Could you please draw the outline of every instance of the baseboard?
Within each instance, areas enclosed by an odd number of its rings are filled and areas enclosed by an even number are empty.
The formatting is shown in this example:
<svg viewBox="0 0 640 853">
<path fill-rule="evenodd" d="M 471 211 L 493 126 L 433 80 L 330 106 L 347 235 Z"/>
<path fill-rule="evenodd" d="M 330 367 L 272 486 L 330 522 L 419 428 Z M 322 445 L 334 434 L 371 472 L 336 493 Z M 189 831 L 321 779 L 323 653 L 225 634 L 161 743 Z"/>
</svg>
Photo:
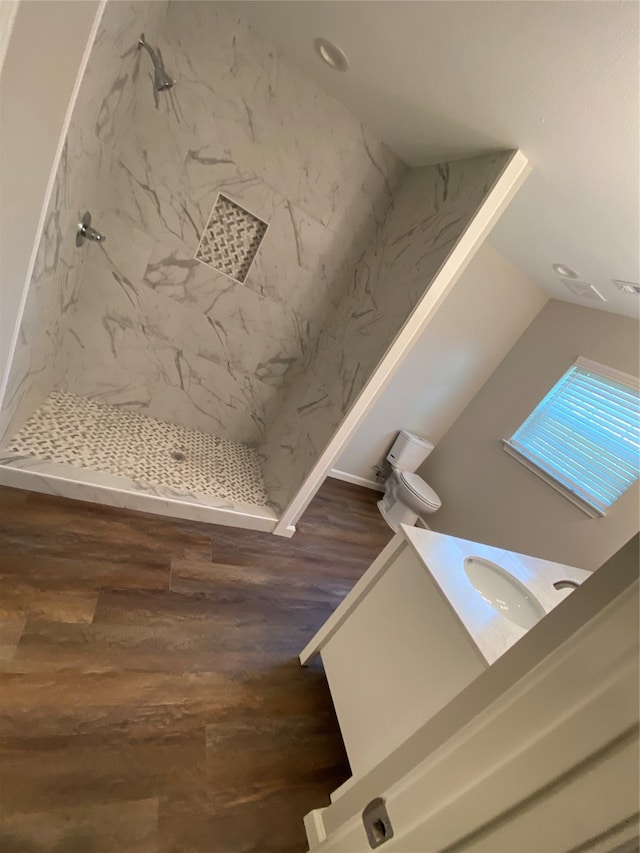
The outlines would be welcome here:
<svg viewBox="0 0 640 853">
<path fill-rule="evenodd" d="M 310 851 L 312 851 L 326 840 L 327 836 L 322 819 L 322 814 L 325 808 L 319 808 L 313 810 L 303 817 L 304 824 Z"/>
<path fill-rule="evenodd" d="M 384 492 L 384 486 L 376 481 L 355 475 L 336 469 L 332 469 L 329 474 L 330 477 L 346 482 L 368 488 L 380 492 Z"/>
<path fill-rule="evenodd" d="M 275 535 L 287 538 L 291 538 L 295 534 L 296 530 L 296 525 L 289 525 L 283 530 L 274 530 Z"/>
</svg>

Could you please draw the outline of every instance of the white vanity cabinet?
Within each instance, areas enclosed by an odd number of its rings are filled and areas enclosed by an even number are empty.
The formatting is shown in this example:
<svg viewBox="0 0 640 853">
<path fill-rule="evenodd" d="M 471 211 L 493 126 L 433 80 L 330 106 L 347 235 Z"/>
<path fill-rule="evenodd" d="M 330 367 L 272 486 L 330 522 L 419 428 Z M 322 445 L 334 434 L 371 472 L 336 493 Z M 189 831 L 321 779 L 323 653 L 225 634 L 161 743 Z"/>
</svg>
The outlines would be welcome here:
<svg viewBox="0 0 640 853">
<path fill-rule="evenodd" d="M 362 775 L 386 757 L 510 648 L 538 621 L 590 575 L 584 570 L 418 528 L 403 526 L 299 656 L 303 664 L 320 652 L 354 777 Z"/>
<path fill-rule="evenodd" d="M 402 528 L 299 657 L 303 664 L 320 652 L 353 775 L 360 776 L 374 766 L 445 705 L 489 665 L 485 660 L 423 562 L 411 546 Z"/>
</svg>

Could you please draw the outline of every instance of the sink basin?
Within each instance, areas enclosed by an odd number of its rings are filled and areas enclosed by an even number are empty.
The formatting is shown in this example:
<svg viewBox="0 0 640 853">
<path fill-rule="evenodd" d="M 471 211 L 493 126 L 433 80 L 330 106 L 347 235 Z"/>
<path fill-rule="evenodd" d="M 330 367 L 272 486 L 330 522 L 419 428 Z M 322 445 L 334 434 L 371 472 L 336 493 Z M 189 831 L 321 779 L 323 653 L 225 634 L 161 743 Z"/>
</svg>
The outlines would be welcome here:
<svg viewBox="0 0 640 853">
<path fill-rule="evenodd" d="M 498 613 L 524 629 L 532 628 L 545 614 L 545 610 L 535 597 L 526 588 L 523 584 L 505 570 L 494 563 L 481 557 L 467 557 L 464 561 L 464 570 L 471 583 L 483 599 L 493 607 Z"/>
</svg>

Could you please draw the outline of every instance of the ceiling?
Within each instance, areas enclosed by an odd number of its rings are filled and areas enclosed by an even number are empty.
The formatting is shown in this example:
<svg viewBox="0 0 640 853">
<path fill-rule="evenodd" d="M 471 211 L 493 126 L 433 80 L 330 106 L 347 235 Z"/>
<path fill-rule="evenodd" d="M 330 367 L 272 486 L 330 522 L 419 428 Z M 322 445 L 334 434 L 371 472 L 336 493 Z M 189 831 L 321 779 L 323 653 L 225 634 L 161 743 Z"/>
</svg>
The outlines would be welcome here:
<svg viewBox="0 0 640 853">
<path fill-rule="evenodd" d="M 640 297 L 619 293 L 610 279 L 640 280 L 639 265 L 639 6 L 635 1 L 539 2 L 513 0 L 452 2 L 381 0 L 272 2 L 273 0 L 233 2 L 234 11 L 344 104 L 412 167 L 447 158 L 459 158 L 505 147 L 521 147 L 534 169 L 492 234 L 490 240 L 534 281 L 554 297 L 637 317 Z M 571 267 L 608 298 L 606 303 L 571 295 L 551 266 L 559 261 Z M 348 73 L 337 72 L 322 63 L 313 50 L 313 40 L 320 35 L 338 44 L 352 64 Z"/>
</svg>

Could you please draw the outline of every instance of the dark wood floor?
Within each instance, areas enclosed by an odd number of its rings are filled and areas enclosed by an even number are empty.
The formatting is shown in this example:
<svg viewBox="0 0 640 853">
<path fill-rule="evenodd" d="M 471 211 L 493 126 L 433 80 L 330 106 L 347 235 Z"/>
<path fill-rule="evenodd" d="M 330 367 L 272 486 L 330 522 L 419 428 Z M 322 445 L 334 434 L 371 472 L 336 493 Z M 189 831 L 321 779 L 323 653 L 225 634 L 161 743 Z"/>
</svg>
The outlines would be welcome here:
<svg viewBox="0 0 640 853">
<path fill-rule="evenodd" d="M 295 657 L 392 535 L 374 507 L 377 494 L 329 479 L 306 512 L 293 539 L 138 514 L 9 489 L 0 489 L 0 850 L 93 853 L 104 851 L 205 851 L 209 853 L 307 850 L 302 818 L 311 809 L 327 803 L 329 794 L 350 775 L 321 665 L 302 670 Z"/>
</svg>

